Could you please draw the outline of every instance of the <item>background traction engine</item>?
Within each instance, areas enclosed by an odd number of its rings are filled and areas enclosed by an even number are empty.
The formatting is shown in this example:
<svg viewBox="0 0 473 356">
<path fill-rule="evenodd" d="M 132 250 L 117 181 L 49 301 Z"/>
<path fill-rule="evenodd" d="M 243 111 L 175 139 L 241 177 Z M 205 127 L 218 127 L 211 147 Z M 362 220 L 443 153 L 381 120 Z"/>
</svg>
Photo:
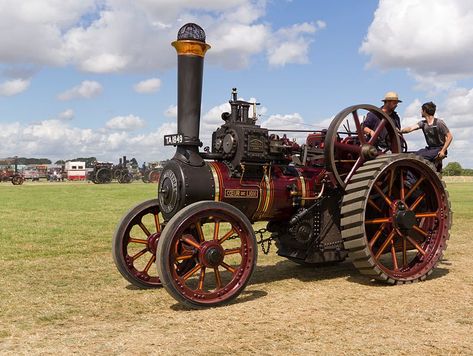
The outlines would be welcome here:
<svg viewBox="0 0 473 356">
<path fill-rule="evenodd" d="M 452 215 L 445 185 L 430 163 L 414 155 L 402 152 L 399 136 L 392 120 L 374 105 L 358 105 L 347 108 L 335 116 L 328 129 L 309 133 L 305 143 L 301 145 L 256 124 L 255 104 L 239 100 L 236 89 L 232 90 L 231 112 L 222 114 L 223 124 L 212 134 L 212 146 L 200 152 L 199 132 L 203 61 L 207 48 L 204 31 L 196 24 L 187 24 L 180 29 L 177 41 L 173 42 L 178 55 L 178 134 L 165 136 L 165 144 L 176 145 L 176 153 L 161 172 L 157 198 L 143 202 L 130 210 L 119 223 L 113 239 L 113 257 L 118 270 L 131 283 L 144 289 L 162 285 L 179 302 L 191 308 L 209 307 L 227 303 L 237 297 L 249 281 L 257 261 L 257 244 L 271 239 L 275 241 L 280 255 L 300 264 L 314 266 L 343 261 L 349 256 L 359 271 L 370 278 L 393 284 L 408 283 L 425 279 L 440 260 L 447 244 Z M 369 112 L 376 114 L 381 121 L 373 136 L 368 139 L 362 132 L 362 117 Z M 261 239 L 257 242 L 252 224 L 259 221 L 267 222 L 266 228 L 257 232 Z M 271 235 L 265 239 L 261 237 L 265 229 Z M 248 114 L 253 105 L 253 116 Z"/>
</svg>

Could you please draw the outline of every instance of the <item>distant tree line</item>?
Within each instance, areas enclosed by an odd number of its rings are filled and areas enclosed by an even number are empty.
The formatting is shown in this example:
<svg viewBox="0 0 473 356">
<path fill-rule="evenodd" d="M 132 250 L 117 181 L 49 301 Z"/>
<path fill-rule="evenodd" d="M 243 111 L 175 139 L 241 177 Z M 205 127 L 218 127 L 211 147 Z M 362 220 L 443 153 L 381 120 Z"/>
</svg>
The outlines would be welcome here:
<svg viewBox="0 0 473 356">
<path fill-rule="evenodd" d="M 461 164 L 457 162 L 451 162 L 447 164 L 443 170 L 443 174 L 446 176 L 473 176 L 473 169 L 466 169 L 462 168 Z"/>
</svg>

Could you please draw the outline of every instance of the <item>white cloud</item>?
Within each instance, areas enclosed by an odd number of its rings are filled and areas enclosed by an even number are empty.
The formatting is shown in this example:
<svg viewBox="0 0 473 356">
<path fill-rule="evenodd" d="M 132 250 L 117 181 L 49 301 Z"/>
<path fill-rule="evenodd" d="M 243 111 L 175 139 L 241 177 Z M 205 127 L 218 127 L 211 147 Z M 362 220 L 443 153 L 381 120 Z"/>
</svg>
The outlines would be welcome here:
<svg viewBox="0 0 473 356">
<path fill-rule="evenodd" d="M 326 28 L 326 23 L 319 21 L 316 23 L 309 23 L 295 24 L 289 27 L 280 29 L 273 34 L 272 44 L 268 49 L 268 61 L 271 66 L 283 66 L 289 63 L 293 63 L 304 64 L 309 62 L 308 54 L 309 46 L 313 41 L 309 35 L 313 35 L 318 29 Z"/>
<path fill-rule="evenodd" d="M 78 98 L 84 98 L 89 99 L 97 96 L 104 90 L 101 84 L 95 81 L 84 81 L 79 85 L 74 87 L 58 95 L 58 99 L 63 101 L 70 100 Z"/>
<path fill-rule="evenodd" d="M 142 81 L 141 81 L 133 86 L 133 88 L 136 92 L 141 93 L 152 93 L 158 91 L 161 85 L 161 80 L 157 78 L 152 78 Z"/>
<path fill-rule="evenodd" d="M 176 123 L 164 123 L 158 128 L 145 134 L 133 134 L 129 132 L 118 132 L 101 129 L 95 130 L 78 128 L 70 125 L 71 121 L 51 120 L 47 120 L 25 125 L 18 123 L 0 123 L 0 151 L 6 156 L 46 157 L 54 161 L 61 159 L 69 159 L 81 156 L 95 156 L 100 160 L 116 162 L 124 153 L 129 157 L 135 157 L 139 161 L 146 161 L 161 160 L 171 158 L 176 148 L 171 147 L 164 147 L 163 142 L 163 135 L 176 132 Z"/>
<path fill-rule="evenodd" d="M 177 30 L 186 22 L 200 23 L 206 31 L 209 43 L 213 46 L 208 56 L 208 61 L 230 68 L 240 68 L 248 65 L 252 56 L 265 53 L 272 39 L 281 36 L 284 41 L 282 48 L 270 53 L 271 63 L 278 66 L 287 63 L 306 63 L 309 45 L 315 28 L 322 28 L 326 25 L 320 21 L 309 24 L 299 24 L 280 31 L 274 29 L 265 21 L 266 1 L 256 0 L 196 0 L 191 2 L 183 0 L 142 1 L 122 0 L 67 0 L 19 1 L 7 0 L 2 2 L 0 13 L 0 23 L 10 30 L 0 33 L 0 62 L 12 65 L 55 66 L 73 66 L 83 71 L 95 73 L 128 72 L 143 72 L 172 67 L 176 64 L 175 51 L 169 44 L 176 38 Z"/>
<path fill-rule="evenodd" d="M 28 88 L 30 84 L 30 80 L 24 79 L 16 79 L 12 80 L 6 81 L 4 83 L 0 84 L 0 96 L 13 96 L 19 94 L 28 89 Z"/>
<path fill-rule="evenodd" d="M 126 116 L 117 116 L 107 121 L 106 126 L 109 129 L 115 130 L 132 131 L 141 128 L 145 126 L 145 121 L 139 117 L 134 115 L 130 115 Z M 125 133 L 120 134 L 122 135 Z"/>
<path fill-rule="evenodd" d="M 72 120 L 74 117 L 74 111 L 71 109 L 66 109 L 65 111 L 61 112 L 58 116 L 59 119 L 62 120 Z"/>
<path fill-rule="evenodd" d="M 417 80 L 427 84 L 433 84 L 440 89 L 450 88 L 451 82 L 463 77 L 473 75 L 473 28 L 471 24 L 473 20 L 473 2 L 460 0 L 436 1 L 427 3 L 422 0 L 381 0 L 375 14 L 374 19 L 359 50 L 370 57 L 369 65 L 376 66 L 383 69 L 400 68 L 406 68 Z"/>
<path fill-rule="evenodd" d="M 170 105 L 163 114 L 167 117 L 173 118 L 177 118 L 177 106 L 175 105 Z"/>
</svg>

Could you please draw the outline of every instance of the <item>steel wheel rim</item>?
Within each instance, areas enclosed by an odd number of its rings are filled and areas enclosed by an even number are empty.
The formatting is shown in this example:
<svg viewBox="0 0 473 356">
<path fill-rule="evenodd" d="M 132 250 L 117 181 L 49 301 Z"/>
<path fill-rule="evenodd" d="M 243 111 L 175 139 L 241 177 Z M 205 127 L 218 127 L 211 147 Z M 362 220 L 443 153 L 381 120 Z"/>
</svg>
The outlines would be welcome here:
<svg viewBox="0 0 473 356">
<path fill-rule="evenodd" d="M 370 190 L 364 215 L 365 233 L 371 255 L 377 266 L 393 279 L 403 281 L 412 280 L 422 277 L 434 267 L 445 248 L 450 222 L 448 200 L 440 180 L 434 171 L 424 164 L 417 164 L 413 161 L 395 162 L 382 171 L 376 178 Z M 414 213 L 416 222 L 408 231 L 403 230 L 404 225 L 403 211 L 398 209 L 400 205 L 404 205 L 409 212 L 411 218 Z M 407 181 L 407 171 L 414 172 L 416 180 L 409 189 Z"/>
<path fill-rule="evenodd" d="M 213 209 L 211 210 L 201 211 L 184 219 L 177 228 L 171 243 L 169 259 L 169 268 L 173 282 L 183 297 L 191 301 L 201 304 L 212 304 L 229 299 L 240 292 L 241 285 L 249 278 L 252 272 L 254 262 L 254 256 L 252 250 L 252 232 L 247 230 L 243 223 L 239 219 L 228 212 Z M 214 247 L 217 250 L 224 251 L 222 262 L 211 263 L 203 256 Z M 181 273 L 181 258 L 189 258 L 195 261 L 195 266 L 186 273 Z M 226 263 L 227 256 L 238 254 L 242 257 L 238 267 Z M 234 241 L 239 240 L 238 247 L 231 249 L 225 249 L 223 245 L 230 239 Z M 231 224 L 231 230 L 221 234 L 218 227 L 223 223 Z M 215 227 L 210 235 L 205 230 L 206 224 L 211 224 Z M 209 286 L 216 287 L 210 290 Z M 207 219 L 211 216 L 212 220 Z M 220 245 L 221 249 L 216 247 Z M 192 277 L 192 283 L 189 282 Z"/>
<path fill-rule="evenodd" d="M 162 219 L 159 215 L 160 211 L 158 206 L 153 206 L 139 212 L 129 223 L 125 231 L 121 250 L 128 272 L 137 279 L 146 284 L 152 286 L 161 286 L 161 281 L 155 268 L 156 254 L 156 249 L 162 229 Z M 143 218 L 151 214 L 155 222 L 153 230 L 144 225 Z M 142 232 L 141 236 L 136 236 L 131 234 L 134 227 L 138 227 Z M 138 263 L 144 263 L 144 269 L 137 267 Z M 128 253 L 135 248 L 139 251 L 136 253 Z"/>
</svg>

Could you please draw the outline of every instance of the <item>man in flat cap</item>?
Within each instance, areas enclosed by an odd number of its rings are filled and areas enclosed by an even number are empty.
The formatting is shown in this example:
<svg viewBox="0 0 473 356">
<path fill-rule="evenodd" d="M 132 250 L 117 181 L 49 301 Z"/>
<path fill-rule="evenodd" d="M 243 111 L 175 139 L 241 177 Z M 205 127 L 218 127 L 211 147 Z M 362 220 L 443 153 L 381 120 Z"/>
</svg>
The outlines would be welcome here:
<svg viewBox="0 0 473 356">
<path fill-rule="evenodd" d="M 386 93 L 385 97 L 382 100 L 384 104 L 380 109 L 389 116 L 393 121 L 397 129 L 400 129 L 400 118 L 395 110 L 399 102 L 403 102 L 399 98 L 396 92 L 391 91 Z M 366 117 L 363 123 L 363 130 L 366 135 L 370 138 L 374 133 L 381 120 L 375 113 L 369 112 Z M 388 133 L 385 127 L 378 138 L 377 145 L 381 147 L 387 147 L 390 145 L 385 141 Z"/>
</svg>

